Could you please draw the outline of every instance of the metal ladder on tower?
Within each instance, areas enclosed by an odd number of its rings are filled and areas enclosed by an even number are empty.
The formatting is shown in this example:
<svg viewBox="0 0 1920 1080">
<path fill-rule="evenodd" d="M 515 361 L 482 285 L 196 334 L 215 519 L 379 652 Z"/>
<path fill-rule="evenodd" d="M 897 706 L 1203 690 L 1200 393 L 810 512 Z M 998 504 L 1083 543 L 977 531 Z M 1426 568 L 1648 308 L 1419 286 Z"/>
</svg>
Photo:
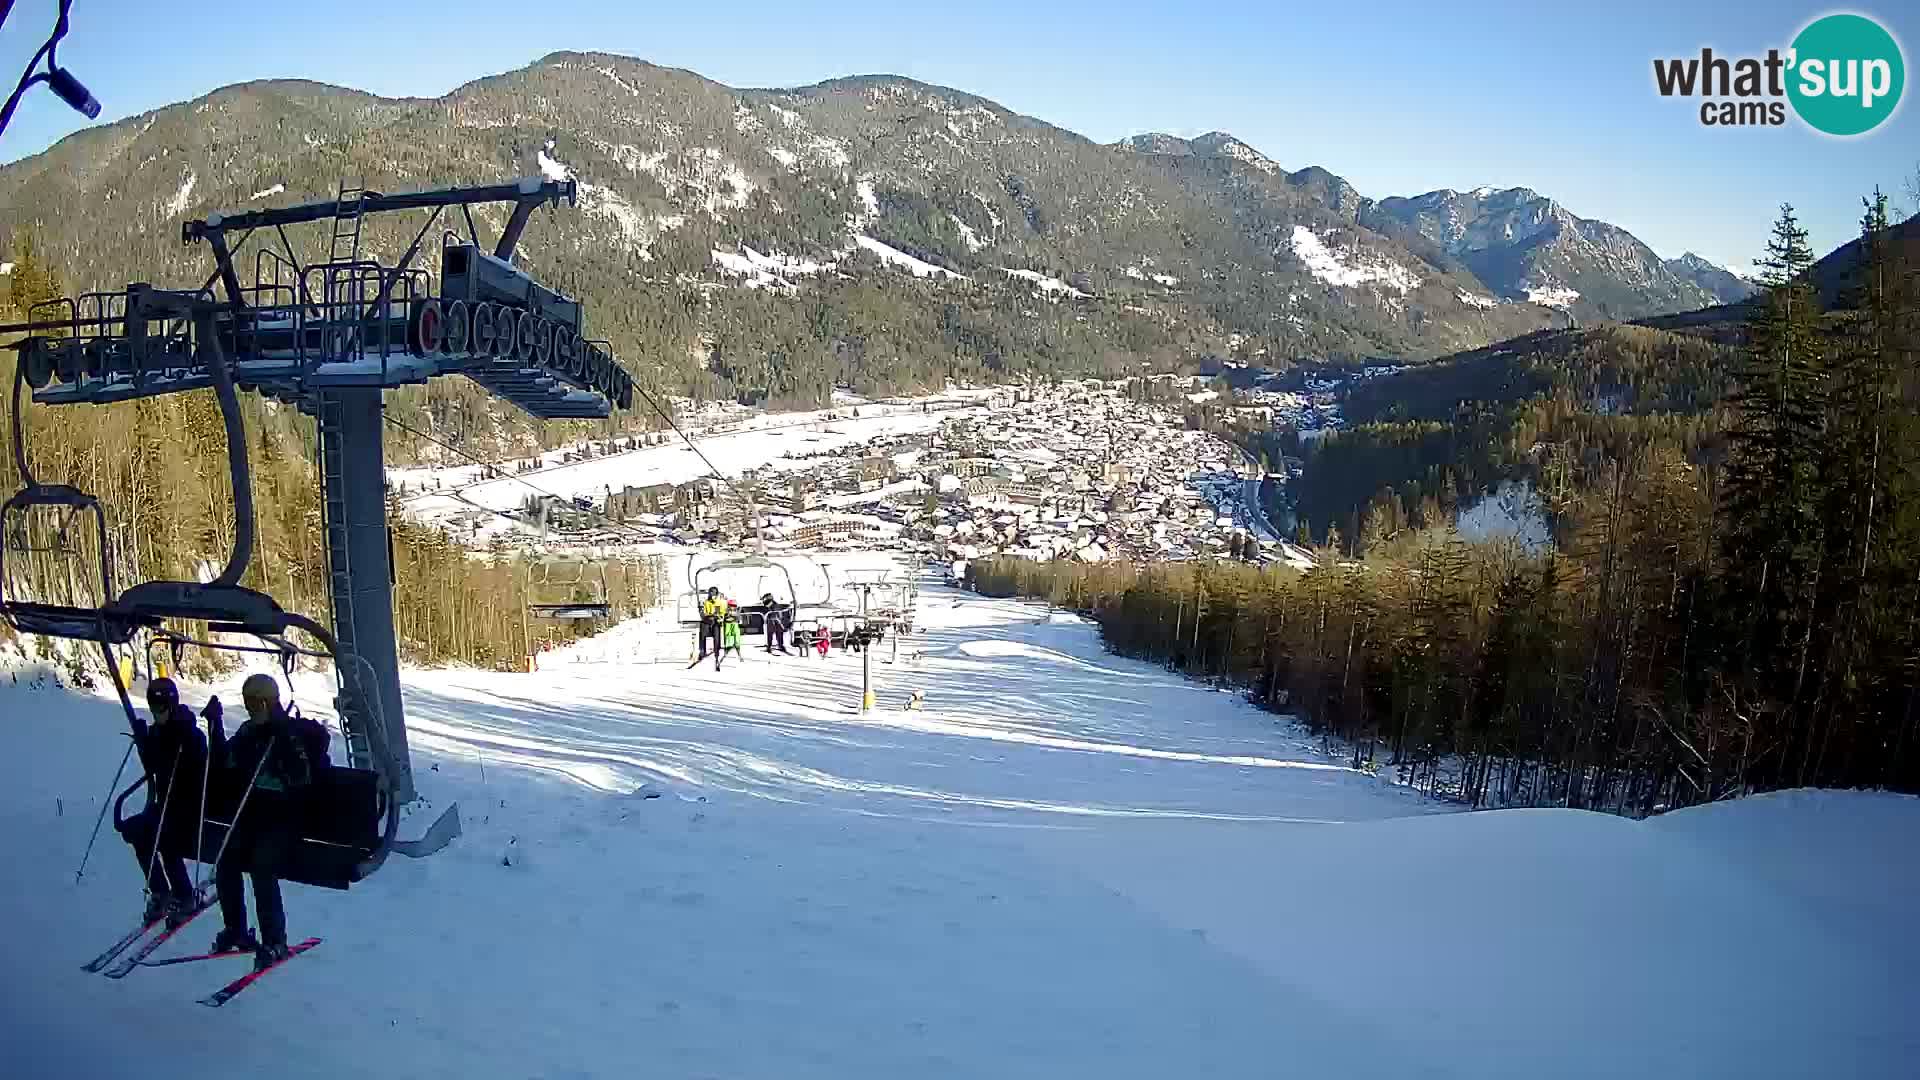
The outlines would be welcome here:
<svg viewBox="0 0 1920 1080">
<path fill-rule="evenodd" d="M 359 655 L 354 607 L 355 602 L 346 509 L 343 498 L 344 427 L 341 396 L 335 393 L 322 392 L 315 395 L 315 404 L 323 499 L 323 527 L 331 596 L 333 600 L 333 627 L 342 655 Z M 367 737 L 364 730 L 342 732 L 348 742 L 350 761 L 368 761 Z M 342 676 L 358 679 L 361 674 L 356 671 Z"/>
<path fill-rule="evenodd" d="M 350 314 L 344 325 L 327 335 L 328 359 L 348 359 L 359 352 L 359 314 L 366 302 L 364 277 L 352 264 L 358 262 L 362 218 L 361 207 L 365 192 L 362 186 L 349 184 L 343 180 L 338 190 L 329 249 L 329 263 L 323 288 L 329 318 L 339 320 Z"/>
</svg>

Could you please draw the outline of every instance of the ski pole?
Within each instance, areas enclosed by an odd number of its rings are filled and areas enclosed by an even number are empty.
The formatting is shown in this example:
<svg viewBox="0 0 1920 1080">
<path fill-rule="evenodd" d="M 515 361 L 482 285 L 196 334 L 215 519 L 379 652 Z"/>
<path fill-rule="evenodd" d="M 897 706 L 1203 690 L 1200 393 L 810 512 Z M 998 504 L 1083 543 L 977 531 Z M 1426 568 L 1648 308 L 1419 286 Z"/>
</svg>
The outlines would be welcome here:
<svg viewBox="0 0 1920 1080">
<path fill-rule="evenodd" d="M 159 862 L 160 850 L 171 794 L 175 781 L 182 748 L 178 744 L 169 775 L 169 783 L 163 796 L 160 816 L 153 835 L 150 855 L 145 869 L 145 880 L 143 884 L 150 896 L 151 892 L 150 884 L 154 865 Z M 162 864 L 162 874 L 168 878 L 169 889 L 174 885 Z M 149 774 L 148 779 L 150 784 L 152 779 Z"/>
<path fill-rule="evenodd" d="M 106 812 L 113 800 L 113 793 L 117 788 L 127 762 L 130 758 L 134 748 L 130 738 L 128 747 L 104 797 L 80 865 L 76 871 L 75 885 L 79 884 L 82 879 Z"/>
<path fill-rule="evenodd" d="M 209 780 L 214 764 L 212 757 L 212 743 L 209 735 L 207 750 L 203 756 L 202 769 L 202 786 L 200 798 L 198 822 L 196 826 L 195 863 L 193 886 L 194 895 L 197 901 L 203 886 L 201 876 L 204 869 L 204 843 Z M 208 723 L 223 722 L 223 720 L 214 720 L 210 718 Z"/>
<path fill-rule="evenodd" d="M 223 839 L 211 869 L 216 881 L 218 868 L 239 826 L 245 807 L 256 784 L 258 776 L 273 749 L 273 745 L 270 741 L 254 770 L 244 791 Z"/>
</svg>

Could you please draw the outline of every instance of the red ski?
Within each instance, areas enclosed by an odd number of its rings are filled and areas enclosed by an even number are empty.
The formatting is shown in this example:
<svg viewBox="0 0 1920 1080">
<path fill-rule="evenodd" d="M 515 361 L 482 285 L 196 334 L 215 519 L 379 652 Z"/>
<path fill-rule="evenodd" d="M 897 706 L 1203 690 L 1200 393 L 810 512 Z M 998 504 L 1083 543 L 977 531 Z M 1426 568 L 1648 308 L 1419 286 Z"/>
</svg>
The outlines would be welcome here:
<svg viewBox="0 0 1920 1080">
<path fill-rule="evenodd" d="M 159 916 L 128 933 L 105 951 L 83 966 L 82 970 L 91 973 L 99 972 L 130 946 L 150 932 L 164 923 L 164 916 Z"/>
<path fill-rule="evenodd" d="M 210 885 L 202 895 L 200 901 L 178 925 L 166 928 L 163 932 L 151 938 L 104 973 L 108 978 L 119 979 L 130 973 L 169 940 L 215 903 L 214 891 Z"/>
<path fill-rule="evenodd" d="M 199 1000 L 200 1004 L 216 1008 L 225 1004 L 264 975 L 275 970 L 289 960 L 322 943 L 320 938 L 309 938 L 290 947 L 288 956 L 266 968 L 248 973 L 234 980 L 212 994 Z"/>
<path fill-rule="evenodd" d="M 158 960 L 140 960 L 138 966 L 161 967 L 228 957 L 251 956 L 255 955 L 254 949 L 239 949 L 179 956 Z"/>
</svg>

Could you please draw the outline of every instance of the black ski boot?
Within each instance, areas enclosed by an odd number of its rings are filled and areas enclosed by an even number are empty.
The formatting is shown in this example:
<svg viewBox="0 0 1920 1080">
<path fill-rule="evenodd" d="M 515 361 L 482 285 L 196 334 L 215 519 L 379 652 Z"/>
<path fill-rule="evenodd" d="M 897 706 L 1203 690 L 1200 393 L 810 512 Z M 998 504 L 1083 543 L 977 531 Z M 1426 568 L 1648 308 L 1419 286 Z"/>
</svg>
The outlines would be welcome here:
<svg viewBox="0 0 1920 1080">
<path fill-rule="evenodd" d="M 194 903 L 189 896 L 172 896 L 164 911 L 166 926 L 169 931 L 178 929 L 192 918 L 194 911 Z"/>
<path fill-rule="evenodd" d="M 216 937 L 209 952 L 222 953 L 248 951 L 258 952 L 261 947 L 251 928 L 244 928 L 238 931 L 228 928 L 223 928 Z"/>
<path fill-rule="evenodd" d="M 152 923 L 160 920 L 167 915 L 173 903 L 170 895 L 165 893 L 149 892 L 147 898 L 143 916 L 143 922 Z"/>
<path fill-rule="evenodd" d="M 283 941 L 261 944 L 255 951 L 254 971 L 263 971 L 286 959 L 290 954 L 289 946 Z"/>
</svg>

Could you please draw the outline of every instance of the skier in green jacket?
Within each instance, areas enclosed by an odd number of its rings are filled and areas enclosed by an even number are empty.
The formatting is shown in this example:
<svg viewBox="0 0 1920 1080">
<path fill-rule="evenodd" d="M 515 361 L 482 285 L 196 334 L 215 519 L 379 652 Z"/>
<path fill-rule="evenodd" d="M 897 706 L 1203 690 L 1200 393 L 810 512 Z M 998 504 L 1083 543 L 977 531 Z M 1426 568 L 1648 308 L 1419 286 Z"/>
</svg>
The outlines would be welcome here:
<svg viewBox="0 0 1920 1080">
<path fill-rule="evenodd" d="M 741 630 L 738 614 L 737 602 L 728 599 L 726 610 L 721 623 L 720 633 L 721 641 L 721 656 L 731 654 L 743 660 L 744 656 L 740 642 Z M 716 670 L 720 657 L 716 656 Z"/>
</svg>

